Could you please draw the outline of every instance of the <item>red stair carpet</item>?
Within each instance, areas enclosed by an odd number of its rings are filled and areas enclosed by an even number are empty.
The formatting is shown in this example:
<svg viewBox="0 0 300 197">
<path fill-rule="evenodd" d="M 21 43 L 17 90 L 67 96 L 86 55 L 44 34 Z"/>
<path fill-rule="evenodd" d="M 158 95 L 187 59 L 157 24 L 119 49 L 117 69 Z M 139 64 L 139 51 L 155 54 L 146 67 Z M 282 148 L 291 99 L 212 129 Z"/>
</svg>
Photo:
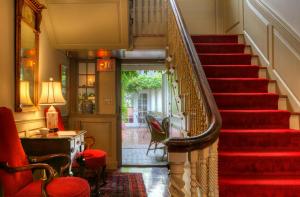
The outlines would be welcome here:
<svg viewBox="0 0 300 197">
<path fill-rule="evenodd" d="M 251 64 L 252 55 L 244 53 L 245 48 L 245 44 L 239 44 L 237 35 L 201 35 L 192 37 L 192 38 L 218 106 L 223 120 L 223 124 L 219 141 L 219 181 L 220 197 L 300 197 L 300 131 L 290 129 L 289 124 L 290 112 L 283 110 L 278 110 L 278 104 L 279 94 L 268 93 L 268 85 L 270 81 L 267 79 L 259 78 L 259 70 L 264 68 Z"/>
</svg>

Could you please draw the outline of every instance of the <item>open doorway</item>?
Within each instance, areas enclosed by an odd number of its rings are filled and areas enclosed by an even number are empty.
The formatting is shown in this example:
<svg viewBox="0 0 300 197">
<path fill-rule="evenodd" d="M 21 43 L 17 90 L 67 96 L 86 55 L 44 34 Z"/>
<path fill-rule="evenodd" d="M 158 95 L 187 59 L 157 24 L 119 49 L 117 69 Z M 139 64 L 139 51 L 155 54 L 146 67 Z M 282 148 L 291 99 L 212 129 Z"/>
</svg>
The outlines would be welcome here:
<svg viewBox="0 0 300 197">
<path fill-rule="evenodd" d="M 165 153 L 165 149 L 162 143 L 157 143 L 156 146 L 157 139 L 153 133 L 149 119 L 149 117 L 153 117 L 161 124 L 164 119 L 168 116 L 168 111 L 169 102 L 167 76 L 164 70 L 128 70 L 123 67 L 121 73 L 121 87 L 122 131 L 122 166 L 162 166 L 167 165 L 167 154 Z M 162 141 L 165 136 L 161 136 L 158 141 Z"/>
</svg>

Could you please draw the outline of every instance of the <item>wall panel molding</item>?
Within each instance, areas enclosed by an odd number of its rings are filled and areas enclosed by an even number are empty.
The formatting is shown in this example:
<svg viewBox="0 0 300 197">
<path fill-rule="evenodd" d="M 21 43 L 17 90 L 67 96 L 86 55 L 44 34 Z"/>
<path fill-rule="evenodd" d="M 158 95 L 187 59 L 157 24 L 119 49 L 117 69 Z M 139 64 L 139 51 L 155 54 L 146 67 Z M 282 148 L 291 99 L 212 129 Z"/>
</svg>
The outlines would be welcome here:
<svg viewBox="0 0 300 197">
<path fill-rule="evenodd" d="M 269 8 L 268 9 L 267 5 L 260 0 L 248 0 L 255 9 L 269 21 L 272 25 L 290 44 L 295 50 L 300 52 L 300 38 L 297 33 L 294 32 L 284 21 L 280 19 L 281 18 Z"/>
<path fill-rule="evenodd" d="M 45 127 L 45 117 L 38 117 L 40 118 L 36 118 L 24 120 L 15 120 L 15 122 L 18 132 L 20 132 L 28 130 L 32 130 L 40 128 Z"/>
<path fill-rule="evenodd" d="M 92 136 L 96 139 L 96 143 L 93 148 L 97 149 L 101 149 L 106 151 L 108 155 L 107 161 L 107 165 L 109 169 L 115 169 L 118 167 L 117 148 L 117 121 L 115 116 L 105 116 L 91 117 L 79 115 L 80 116 L 73 116 L 69 118 L 71 128 L 74 129 L 82 129 L 87 131 L 86 136 Z"/>
<path fill-rule="evenodd" d="M 289 110 L 300 112 L 300 91 L 299 87 L 300 81 L 299 77 L 300 71 L 300 37 L 282 20 L 264 3 L 260 0 L 244 0 L 244 34 L 246 43 L 251 45 L 254 53 L 259 55 L 262 65 L 267 66 L 268 68 L 269 77 L 276 80 L 278 85 L 278 92 L 281 94 L 287 95 L 289 99 Z M 250 11 L 253 14 L 249 14 Z"/>
<path fill-rule="evenodd" d="M 270 65 L 270 61 L 269 57 L 270 57 L 269 39 L 270 33 L 269 35 L 270 24 L 268 20 L 251 4 L 249 0 L 245 0 L 244 7 L 244 32 L 246 40 L 250 42 L 250 43 L 253 47 L 254 51 L 261 57 L 262 63 L 265 67 Z"/>
</svg>

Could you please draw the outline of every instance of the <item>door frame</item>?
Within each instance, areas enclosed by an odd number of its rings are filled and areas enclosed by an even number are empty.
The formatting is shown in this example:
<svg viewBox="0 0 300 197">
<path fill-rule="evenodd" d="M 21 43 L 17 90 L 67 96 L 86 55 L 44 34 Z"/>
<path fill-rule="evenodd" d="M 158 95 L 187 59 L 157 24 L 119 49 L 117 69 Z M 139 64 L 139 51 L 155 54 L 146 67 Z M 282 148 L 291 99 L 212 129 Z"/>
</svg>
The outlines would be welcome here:
<svg viewBox="0 0 300 197">
<path fill-rule="evenodd" d="M 165 63 L 164 65 L 164 60 L 160 59 L 140 60 L 142 59 L 129 59 L 131 60 L 125 59 L 118 59 L 116 62 L 117 67 L 116 68 L 116 79 L 117 103 L 116 102 L 118 113 L 117 124 L 117 155 L 118 167 L 122 167 L 122 115 L 121 111 L 122 107 L 122 104 L 121 99 L 122 101 L 121 88 L 122 84 L 121 83 L 121 73 L 122 69 L 129 71 L 140 70 L 166 70 Z"/>
</svg>

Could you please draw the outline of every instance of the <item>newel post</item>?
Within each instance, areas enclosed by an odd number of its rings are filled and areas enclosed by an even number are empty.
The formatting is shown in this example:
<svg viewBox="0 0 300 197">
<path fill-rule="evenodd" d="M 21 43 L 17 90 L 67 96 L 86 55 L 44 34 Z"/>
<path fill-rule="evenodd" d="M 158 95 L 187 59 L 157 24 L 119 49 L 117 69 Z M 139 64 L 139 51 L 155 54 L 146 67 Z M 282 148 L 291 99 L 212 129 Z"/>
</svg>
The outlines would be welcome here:
<svg viewBox="0 0 300 197">
<path fill-rule="evenodd" d="M 184 197 L 185 195 L 184 190 L 185 182 L 183 178 L 184 170 L 184 166 L 186 161 L 187 155 L 186 153 L 169 153 L 169 158 L 170 173 L 169 178 L 170 176 L 169 183 L 169 196 L 172 197 Z"/>
</svg>

